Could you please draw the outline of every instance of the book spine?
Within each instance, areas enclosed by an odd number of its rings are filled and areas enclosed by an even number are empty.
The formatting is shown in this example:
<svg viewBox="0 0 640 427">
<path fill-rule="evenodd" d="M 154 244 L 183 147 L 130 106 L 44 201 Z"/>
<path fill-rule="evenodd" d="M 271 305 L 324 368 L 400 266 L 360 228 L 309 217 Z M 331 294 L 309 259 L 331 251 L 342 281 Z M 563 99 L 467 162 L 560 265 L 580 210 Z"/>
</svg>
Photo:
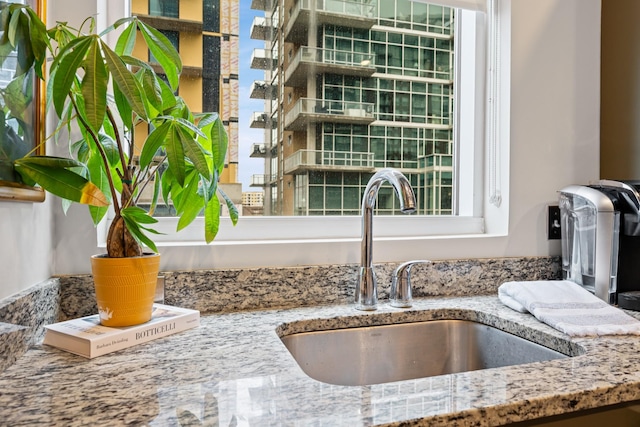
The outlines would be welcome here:
<svg viewBox="0 0 640 427">
<path fill-rule="evenodd" d="M 195 312 L 188 314 L 166 319 L 155 322 L 143 328 L 134 328 L 127 330 L 123 330 L 121 334 L 104 337 L 91 341 L 91 346 L 88 358 L 92 358 L 127 348 L 196 327 L 199 325 L 199 312 Z"/>
</svg>

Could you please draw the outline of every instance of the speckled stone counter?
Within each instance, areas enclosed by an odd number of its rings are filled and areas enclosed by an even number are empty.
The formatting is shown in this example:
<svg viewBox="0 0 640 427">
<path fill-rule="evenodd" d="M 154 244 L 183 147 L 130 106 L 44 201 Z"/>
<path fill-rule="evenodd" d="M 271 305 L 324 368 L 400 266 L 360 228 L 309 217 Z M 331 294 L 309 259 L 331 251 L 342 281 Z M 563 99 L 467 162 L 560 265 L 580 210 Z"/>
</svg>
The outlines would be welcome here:
<svg viewBox="0 0 640 427">
<path fill-rule="evenodd" d="M 292 267 L 162 272 L 164 283 L 164 302 L 171 305 L 196 309 L 204 313 L 279 308 L 348 303 L 353 300 L 357 265 L 327 265 Z M 44 332 L 43 325 L 97 313 L 93 283 L 91 275 L 75 275 L 51 278 L 20 293 L 0 301 L 0 323 L 8 324 L 0 328 L 0 372 L 7 368 L 25 352 L 28 347 L 42 340 Z M 560 273 L 560 261 L 558 257 L 524 257 L 516 258 L 453 260 L 441 260 L 428 265 L 417 265 L 412 271 L 415 296 L 450 296 L 495 294 L 500 283 L 509 280 L 545 280 L 558 278 Z M 390 275 L 397 264 L 376 264 L 380 298 L 387 297 L 390 284 Z"/>
<path fill-rule="evenodd" d="M 324 265 L 318 266 L 187 271 L 166 271 L 161 273 L 165 281 L 165 303 L 173 305 L 197 309 L 203 312 L 221 312 L 348 303 L 353 301 L 355 284 L 359 265 Z M 441 260 L 428 264 L 417 264 L 412 269 L 413 295 L 417 297 L 481 295 L 496 294 L 498 286 L 505 281 L 516 280 L 550 280 L 560 278 L 560 257 L 523 257 L 517 258 L 451 260 Z M 61 287 L 60 308 L 61 319 L 73 318 L 97 312 L 91 276 L 60 276 Z M 388 297 L 392 274 L 398 263 L 375 264 L 380 300 Z"/>
<path fill-rule="evenodd" d="M 640 337 L 579 338 L 571 340 L 528 315 L 515 312 L 502 305 L 495 296 L 420 298 L 411 310 L 395 309 L 383 303 L 377 312 L 359 312 L 350 305 L 341 305 L 236 312 L 204 315 L 200 327 L 125 350 L 89 360 L 46 346 L 35 345 L 0 376 L 0 425 L 116 426 L 123 425 L 176 426 L 360 426 L 379 425 L 402 426 L 494 426 L 640 399 Z M 335 386 L 316 381 L 304 375 L 277 335 L 310 330 L 438 319 L 467 319 L 489 324 L 575 356 L 546 362 L 483 370 L 368 386 Z"/>
</svg>

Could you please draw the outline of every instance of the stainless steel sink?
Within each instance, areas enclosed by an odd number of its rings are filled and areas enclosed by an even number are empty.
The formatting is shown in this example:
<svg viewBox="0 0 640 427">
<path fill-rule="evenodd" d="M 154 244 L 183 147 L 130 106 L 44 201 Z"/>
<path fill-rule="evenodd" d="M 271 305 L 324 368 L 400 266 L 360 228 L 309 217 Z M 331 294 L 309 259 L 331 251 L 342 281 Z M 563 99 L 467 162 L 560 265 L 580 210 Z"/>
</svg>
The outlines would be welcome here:
<svg viewBox="0 0 640 427">
<path fill-rule="evenodd" d="M 339 385 L 368 385 L 461 372 L 544 361 L 567 357 L 561 353 L 490 326 L 466 320 L 435 320 L 421 322 L 298 333 L 282 337 L 282 341 L 306 374 L 319 381 Z"/>
</svg>

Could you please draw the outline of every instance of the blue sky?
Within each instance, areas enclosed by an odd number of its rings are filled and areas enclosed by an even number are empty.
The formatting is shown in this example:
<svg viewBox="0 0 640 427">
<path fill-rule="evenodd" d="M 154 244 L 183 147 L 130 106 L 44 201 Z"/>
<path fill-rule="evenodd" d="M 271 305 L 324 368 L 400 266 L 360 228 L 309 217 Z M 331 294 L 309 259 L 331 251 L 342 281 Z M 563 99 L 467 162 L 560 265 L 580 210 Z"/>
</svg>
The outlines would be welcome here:
<svg viewBox="0 0 640 427">
<path fill-rule="evenodd" d="M 255 111 L 264 111 L 264 101 L 249 98 L 251 85 L 254 80 L 264 80 L 264 73 L 260 70 L 254 70 L 250 68 L 250 60 L 254 48 L 264 48 L 264 42 L 250 39 L 250 27 L 255 16 L 264 16 L 264 12 L 251 9 L 251 0 L 240 0 L 239 69 L 239 140 L 238 154 L 239 158 L 238 175 L 238 180 L 242 183 L 243 191 L 257 191 L 261 188 L 249 187 L 252 174 L 264 174 L 264 159 L 254 159 L 249 157 L 251 146 L 255 143 L 263 143 L 263 131 L 259 129 L 253 129 L 249 127 L 251 114 Z"/>
</svg>

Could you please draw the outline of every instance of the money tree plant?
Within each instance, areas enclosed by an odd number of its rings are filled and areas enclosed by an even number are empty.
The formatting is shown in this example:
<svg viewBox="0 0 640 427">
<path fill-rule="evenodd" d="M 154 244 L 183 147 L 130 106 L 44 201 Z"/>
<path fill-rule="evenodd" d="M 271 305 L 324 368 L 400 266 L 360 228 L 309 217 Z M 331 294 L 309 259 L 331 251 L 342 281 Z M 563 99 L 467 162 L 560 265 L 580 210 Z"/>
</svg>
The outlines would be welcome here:
<svg viewBox="0 0 640 427">
<path fill-rule="evenodd" d="M 21 4 L 0 3 L 0 23 L 4 31 L 0 44 L 0 49 L 17 49 L 20 68 L 34 68 L 39 78 L 45 78 L 42 68 L 48 55 L 51 59 L 47 78 L 46 102 L 49 109 L 54 109 L 59 122 L 49 137 L 50 141 L 69 140 L 69 156 L 34 155 L 30 153 L 13 161 L 13 167 L 24 183 L 37 186 L 62 198 L 66 205 L 75 202 L 89 205 L 90 214 L 95 224 L 101 221 L 111 205 L 115 214 L 107 235 L 107 253 L 109 257 L 141 256 L 144 245 L 157 253 L 157 248 L 150 236 L 155 233 L 153 213 L 159 203 L 172 204 L 178 217 L 178 231 L 188 225 L 200 214 L 204 214 L 204 239 L 210 243 L 218 232 L 222 202 L 227 205 L 233 224 L 237 221 L 238 213 L 232 202 L 217 185 L 223 171 L 228 139 L 222 122 L 217 113 L 193 113 L 177 92 L 182 63 L 177 50 L 163 34 L 135 17 L 120 19 L 100 34 L 96 33 L 94 19 L 88 18 L 78 30 L 63 22 L 48 30 L 32 10 Z M 154 59 L 154 65 L 133 56 L 136 43 L 144 43 Z M 117 29 L 121 32 L 114 47 L 106 43 L 105 36 Z M 150 196 L 142 209 L 140 201 L 143 194 Z"/>
</svg>

